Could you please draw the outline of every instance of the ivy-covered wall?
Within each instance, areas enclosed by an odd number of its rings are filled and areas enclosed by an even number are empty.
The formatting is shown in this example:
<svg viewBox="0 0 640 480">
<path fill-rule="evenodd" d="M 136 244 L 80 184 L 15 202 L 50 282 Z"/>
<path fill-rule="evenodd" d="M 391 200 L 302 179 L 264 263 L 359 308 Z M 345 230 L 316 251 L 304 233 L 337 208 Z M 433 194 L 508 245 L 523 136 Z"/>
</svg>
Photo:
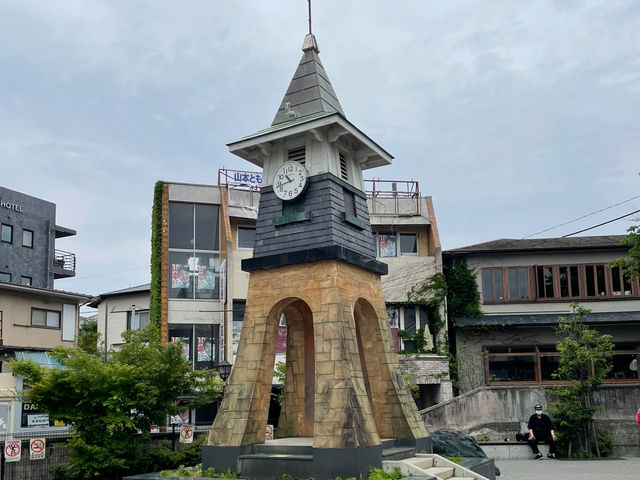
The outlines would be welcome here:
<svg viewBox="0 0 640 480">
<path fill-rule="evenodd" d="M 150 297 L 150 323 L 159 328 L 161 327 L 161 283 L 162 276 L 161 272 L 162 260 L 162 202 L 164 187 L 164 181 L 157 181 L 154 188 L 154 193 L 152 211 L 151 238 L 151 274 Z"/>
</svg>

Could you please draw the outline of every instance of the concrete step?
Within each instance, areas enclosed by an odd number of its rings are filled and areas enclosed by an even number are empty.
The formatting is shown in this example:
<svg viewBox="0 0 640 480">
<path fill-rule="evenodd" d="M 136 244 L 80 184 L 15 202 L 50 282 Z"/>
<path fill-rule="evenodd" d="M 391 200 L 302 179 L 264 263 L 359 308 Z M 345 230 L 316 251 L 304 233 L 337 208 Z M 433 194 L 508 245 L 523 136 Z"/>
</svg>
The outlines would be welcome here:
<svg viewBox="0 0 640 480">
<path fill-rule="evenodd" d="M 422 469 L 426 469 L 434 466 L 432 457 L 414 457 L 412 458 L 406 460 L 406 461 L 411 464 L 417 467 Z"/>
<path fill-rule="evenodd" d="M 444 480 L 450 478 L 454 476 L 454 469 L 450 467 L 430 467 L 425 469 L 424 468 L 425 473 L 439 478 Z"/>
<path fill-rule="evenodd" d="M 383 460 L 398 460 L 407 459 L 413 457 L 416 453 L 416 449 L 411 447 L 393 447 L 389 448 L 385 448 L 382 453 Z"/>
</svg>

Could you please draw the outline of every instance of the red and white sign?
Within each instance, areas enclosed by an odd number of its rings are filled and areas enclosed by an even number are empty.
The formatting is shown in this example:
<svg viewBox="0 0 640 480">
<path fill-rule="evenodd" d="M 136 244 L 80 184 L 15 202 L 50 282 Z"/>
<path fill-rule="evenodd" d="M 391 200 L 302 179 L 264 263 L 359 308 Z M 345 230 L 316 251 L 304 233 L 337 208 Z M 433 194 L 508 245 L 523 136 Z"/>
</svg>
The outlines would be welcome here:
<svg viewBox="0 0 640 480">
<path fill-rule="evenodd" d="M 193 425 L 182 425 L 180 431 L 180 443 L 192 443 L 193 441 L 194 428 Z"/>
<path fill-rule="evenodd" d="M 5 443 L 4 454 L 5 452 L 5 462 L 15 462 L 20 461 L 21 455 L 21 440 L 7 440 Z"/>
<path fill-rule="evenodd" d="M 160 429 L 158 425 L 151 425 L 150 428 L 150 433 L 160 433 Z"/>
<path fill-rule="evenodd" d="M 30 460 L 45 459 L 46 451 L 46 438 L 35 438 L 30 440 L 29 444 L 30 448 Z"/>
<path fill-rule="evenodd" d="M 266 440 L 270 440 L 273 439 L 274 428 L 273 425 L 268 424 L 266 427 L 266 431 L 265 438 Z"/>
</svg>

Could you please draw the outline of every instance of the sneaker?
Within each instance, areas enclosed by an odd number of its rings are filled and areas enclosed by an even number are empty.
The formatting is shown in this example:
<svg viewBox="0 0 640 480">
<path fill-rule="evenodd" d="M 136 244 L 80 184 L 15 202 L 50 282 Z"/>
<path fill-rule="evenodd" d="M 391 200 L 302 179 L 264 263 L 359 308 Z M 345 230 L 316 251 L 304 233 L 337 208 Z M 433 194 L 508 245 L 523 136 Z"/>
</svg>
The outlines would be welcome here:
<svg viewBox="0 0 640 480">
<path fill-rule="evenodd" d="M 540 453 L 539 453 L 535 455 L 534 459 L 537 460 L 544 458 L 542 457 L 544 456 Z"/>
<path fill-rule="evenodd" d="M 556 458 L 555 454 L 551 453 L 550 452 L 547 456 L 547 458 L 552 459 L 556 459 Z"/>
</svg>

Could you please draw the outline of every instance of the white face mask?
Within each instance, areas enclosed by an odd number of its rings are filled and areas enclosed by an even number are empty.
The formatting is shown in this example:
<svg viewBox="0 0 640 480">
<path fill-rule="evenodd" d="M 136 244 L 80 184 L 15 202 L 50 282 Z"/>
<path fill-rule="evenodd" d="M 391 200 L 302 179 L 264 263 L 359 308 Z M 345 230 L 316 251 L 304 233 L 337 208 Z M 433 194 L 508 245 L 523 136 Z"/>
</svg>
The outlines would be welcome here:
<svg viewBox="0 0 640 480">
<path fill-rule="evenodd" d="M 535 410 L 536 415 L 540 415 L 544 412 L 542 410 Z"/>
</svg>

